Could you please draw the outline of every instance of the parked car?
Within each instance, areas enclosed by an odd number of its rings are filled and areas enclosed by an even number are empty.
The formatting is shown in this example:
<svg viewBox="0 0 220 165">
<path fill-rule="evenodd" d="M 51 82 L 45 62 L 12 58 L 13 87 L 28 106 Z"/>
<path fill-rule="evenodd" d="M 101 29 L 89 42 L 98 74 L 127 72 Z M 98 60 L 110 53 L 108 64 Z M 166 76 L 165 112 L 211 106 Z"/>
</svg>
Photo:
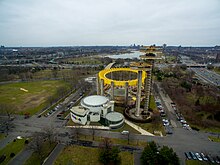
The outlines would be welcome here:
<svg viewBox="0 0 220 165">
<path fill-rule="evenodd" d="M 169 119 L 162 119 L 164 127 L 165 126 L 169 126 L 170 124 L 168 120 Z"/>
<path fill-rule="evenodd" d="M 160 111 L 160 116 L 163 117 L 167 116 L 166 115 L 164 111 L 162 111 L 161 113 Z"/>
<path fill-rule="evenodd" d="M 204 161 L 208 161 L 208 160 L 204 153 L 200 153 L 201 156 Z"/>
<path fill-rule="evenodd" d="M 208 160 L 213 163 L 215 163 L 214 159 L 209 155 L 207 155 Z"/>
<path fill-rule="evenodd" d="M 194 160 L 197 160 L 197 158 L 193 152 L 189 152 L 191 156 Z"/>
<path fill-rule="evenodd" d="M 213 158 L 215 162 L 215 163 L 220 164 L 220 162 L 217 157 L 213 157 Z"/>
<path fill-rule="evenodd" d="M 187 122 L 186 121 L 182 119 L 182 120 L 179 121 L 183 124 L 187 124 Z"/>
<path fill-rule="evenodd" d="M 186 158 L 190 160 L 191 158 L 192 160 L 191 154 L 190 156 L 189 152 L 185 152 L 185 154 Z"/>
<path fill-rule="evenodd" d="M 196 158 L 201 161 L 203 161 L 203 160 L 199 153 L 195 153 Z"/>
<path fill-rule="evenodd" d="M 125 130 L 124 130 L 120 133 L 122 134 L 126 135 L 124 134 L 129 134 L 129 131 Z"/>
</svg>

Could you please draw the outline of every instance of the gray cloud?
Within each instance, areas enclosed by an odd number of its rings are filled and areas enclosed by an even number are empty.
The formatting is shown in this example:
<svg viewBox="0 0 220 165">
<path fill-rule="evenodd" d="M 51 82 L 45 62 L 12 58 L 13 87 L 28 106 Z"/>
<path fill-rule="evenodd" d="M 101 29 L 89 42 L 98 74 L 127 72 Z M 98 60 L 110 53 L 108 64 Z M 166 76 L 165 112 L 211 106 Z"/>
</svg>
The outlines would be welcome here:
<svg viewBox="0 0 220 165">
<path fill-rule="evenodd" d="M 133 43 L 142 44 L 150 44 L 155 43 L 159 45 L 165 43 L 169 45 L 213 45 L 220 44 L 220 0 L 167 0 L 106 0 L 52 0 L 38 0 L 34 1 L 26 0 L 0 0 L 0 44 L 8 46 L 41 46 L 64 45 L 129 45 Z"/>
</svg>

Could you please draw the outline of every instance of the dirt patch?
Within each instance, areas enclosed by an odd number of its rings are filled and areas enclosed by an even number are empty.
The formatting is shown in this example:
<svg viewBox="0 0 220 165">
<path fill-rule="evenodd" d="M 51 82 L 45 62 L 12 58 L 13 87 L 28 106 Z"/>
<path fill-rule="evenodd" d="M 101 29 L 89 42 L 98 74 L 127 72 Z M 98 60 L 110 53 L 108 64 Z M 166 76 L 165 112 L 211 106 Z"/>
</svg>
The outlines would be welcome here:
<svg viewBox="0 0 220 165">
<path fill-rule="evenodd" d="M 33 108 L 38 106 L 44 102 L 45 102 L 47 97 L 48 97 L 48 94 L 45 93 L 41 94 L 43 93 L 36 95 L 32 95 L 24 99 L 23 103 L 22 104 L 18 106 L 18 110 L 21 111 L 25 111 L 27 109 Z"/>
</svg>

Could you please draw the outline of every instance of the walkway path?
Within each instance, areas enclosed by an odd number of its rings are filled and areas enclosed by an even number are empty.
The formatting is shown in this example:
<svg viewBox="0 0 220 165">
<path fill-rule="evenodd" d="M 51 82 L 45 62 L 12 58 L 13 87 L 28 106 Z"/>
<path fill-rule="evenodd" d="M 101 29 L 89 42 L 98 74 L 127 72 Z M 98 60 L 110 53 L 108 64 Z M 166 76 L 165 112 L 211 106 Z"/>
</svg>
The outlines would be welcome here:
<svg viewBox="0 0 220 165">
<path fill-rule="evenodd" d="M 28 149 L 24 149 L 24 150 L 20 152 L 20 153 L 16 155 L 14 159 L 12 159 L 9 163 L 9 165 L 23 165 L 28 158 L 32 155 L 33 151 Z"/>
<path fill-rule="evenodd" d="M 8 135 L 8 136 L 1 140 L 0 141 L 0 150 L 4 148 L 7 144 L 11 142 L 15 139 L 16 139 L 16 136 L 12 135 Z"/>
<path fill-rule="evenodd" d="M 106 130 L 110 130 L 110 128 L 105 126 L 94 126 L 87 125 L 83 126 L 67 126 L 65 127 L 72 128 L 86 128 L 89 129 L 87 128 L 91 129 L 95 129 Z"/>
<path fill-rule="evenodd" d="M 44 165 L 52 165 L 57 158 L 57 157 L 63 149 L 65 146 L 65 145 L 60 143 L 58 144 L 57 145 L 55 148 L 48 157 L 43 164 Z"/>
<path fill-rule="evenodd" d="M 143 151 L 138 151 L 134 152 L 134 165 L 141 165 L 141 160 L 140 160 L 142 152 Z"/>
<path fill-rule="evenodd" d="M 111 67 L 116 63 L 114 62 L 110 63 L 104 68 L 107 69 L 111 69 Z"/>
<path fill-rule="evenodd" d="M 156 136 L 152 134 L 153 133 L 148 132 L 140 127 L 125 119 L 125 123 L 127 124 L 139 132 L 143 135 Z"/>
</svg>

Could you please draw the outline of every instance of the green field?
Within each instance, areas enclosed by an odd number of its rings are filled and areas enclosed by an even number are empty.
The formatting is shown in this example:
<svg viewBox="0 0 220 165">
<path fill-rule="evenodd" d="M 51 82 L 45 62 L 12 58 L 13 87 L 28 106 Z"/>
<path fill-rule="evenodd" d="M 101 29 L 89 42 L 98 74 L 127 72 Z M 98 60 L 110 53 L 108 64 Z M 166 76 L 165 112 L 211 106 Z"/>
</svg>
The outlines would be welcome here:
<svg viewBox="0 0 220 165">
<path fill-rule="evenodd" d="M 210 136 L 209 135 L 209 139 L 214 142 L 219 142 L 220 144 L 220 137 Z"/>
<path fill-rule="evenodd" d="M 58 157 L 54 164 L 57 165 L 69 164 L 80 165 L 100 165 L 99 160 L 98 162 L 99 149 L 80 146 L 69 146 L 64 149 Z M 121 165 L 133 165 L 134 163 L 134 158 L 132 154 L 128 152 L 120 152 L 121 159 L 122 161 Z"/>
<path fill-rule="evenodd" d="M 194 160 L 186 160 L 186 165 L 208 165 L 213 163 L 208 163 L 204 161 Z"/>
<path fill-rule="evenodd" d="M 58 97 L 57 89 L 62 87 L 66 90 L 70 89 L 69 84 L 63 81 L 36 81 L 34 82 L 23 82 L 0 85 L 0 113 L 4 113 L 3 105 L 4 106 L 8 105 L 14 109 L 12 113 L 17 114 L 23 114 L 27 112 L 31 114 L 31 115 L 39 111 L 43 108 L 49 105 L 48 97 Z"/>
<path fill-rule="evenodd" d="M 0 140 L 5 138 L 5 134 L 1 133 L 0 134 Z"/>
<path fill-rule="evenodd" d="M 80 65 L 91 65 L 102 64 L 102 63 L 98 58 L 97 56 L 91 56 L 87 57 L 84 57 L 70 58 L 63 60 L 63 61 L 67 62 L 65 61 L 72 63 Z"/>
<path fill-rule="evenodd" d="M 154 112 L 157 111 L 157 107 L 155 101 L 155 99 L 153 95 L 150 95 L 149 108 L 151 108 Z"/>
<path fill-rule="evenodd" d="M 4 148 L 1 150 L 0 151 L 0 156 L 3 155 L 7 156 L 6 157 L 6 159 L 0 164 L 3 165 L 8 164 L 8 162 L 13 158 L 9 156 L 11 155 L 9 154 L 14 153 L 16 157 L 17 152 L 18 153 L 24 148 L 25 144 L 25 139 L 22 139 L 18 140 L 18 139 L 10 143 Z"/>
</svg>

